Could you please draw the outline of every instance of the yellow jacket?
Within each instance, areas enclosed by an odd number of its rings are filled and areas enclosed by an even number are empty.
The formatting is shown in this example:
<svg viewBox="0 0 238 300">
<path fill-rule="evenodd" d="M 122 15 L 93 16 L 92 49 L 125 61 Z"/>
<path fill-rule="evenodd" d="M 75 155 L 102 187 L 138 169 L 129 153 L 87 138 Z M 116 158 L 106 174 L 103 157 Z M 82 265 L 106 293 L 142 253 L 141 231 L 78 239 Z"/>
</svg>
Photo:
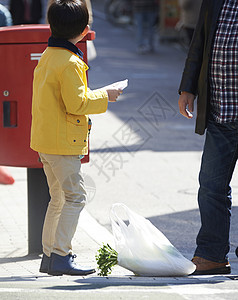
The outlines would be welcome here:
<svg viewBox="0 0 238 300">
<path fill-rule="evenodd" d="M 43 54 L 34 72 L 33 89 L 31 139 L 30 147 L 36 151 L 49 154 L 68 155 L 84 155 L 88 153 L 88 114 L 98 114 L 106 111 L 108 103 L 108 96 L 106 91 L 102 89 L 90 91 L 87 87 L 87 80 L 86 75 L 87 65 L 74 53 L 65 48 L 55 47 L 48 47 Z"/>
</svg>

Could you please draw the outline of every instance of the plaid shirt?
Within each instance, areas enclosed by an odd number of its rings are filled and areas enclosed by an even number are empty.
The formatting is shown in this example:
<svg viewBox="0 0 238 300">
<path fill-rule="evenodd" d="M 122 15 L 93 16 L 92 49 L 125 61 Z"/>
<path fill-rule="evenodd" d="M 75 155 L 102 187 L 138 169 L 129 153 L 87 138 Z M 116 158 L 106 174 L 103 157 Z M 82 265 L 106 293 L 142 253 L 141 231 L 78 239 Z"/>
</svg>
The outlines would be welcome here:
<svg viewBox="0 0 238 300">
<path fill-rule="evenodd" d="M 210 64 L 210 79 L 211 95 L 210 100 L 211 108 L 211 112 L 217 122 L 220 123 L 232 122 L 238 120 L 238 0 L 225 0 L 224 4 L 219 17 L 218 24 L 215 36 L 212 54 Z"/>
</svg>

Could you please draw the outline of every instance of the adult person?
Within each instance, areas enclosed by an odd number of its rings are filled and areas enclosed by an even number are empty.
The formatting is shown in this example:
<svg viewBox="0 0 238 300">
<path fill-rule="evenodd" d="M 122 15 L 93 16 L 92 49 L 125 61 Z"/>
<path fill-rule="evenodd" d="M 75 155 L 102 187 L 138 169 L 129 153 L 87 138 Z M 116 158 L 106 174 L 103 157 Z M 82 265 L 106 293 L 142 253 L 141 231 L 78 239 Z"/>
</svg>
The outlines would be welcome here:
<svg viewBox="0 0 238 300">
<path fill-rule="evenodd" d="M 10 6 L 9 4 L 11 14 L 12 14 L 13 23 L 14 25 L 27 24 L 39 24 L 42 16 L 42 5 L 41 0 L 10 0 Z"/>
<path fill-rule="evenodd" d="M 159 9 L 159 0 L 133 0 L 132 2 L 133 12 L 135 24 L 136 42 L 137 52 L 139 54 L 145 54 L 149 52 L 154 52 L 154 28 L 156 24 L 156 21 L 158 17 Z"/>
<path fill-rule="evenodd" d="M 185 31 L 188 38 L 190 44 L 198 18 L 202 0 L 179 0 L 179 5 L 181 13 L 180 24 L 178 25 L 182 26 Z"/>
<path fill-rule="evenodd" d="M 238 155 L 238 64 L 238 0 L 203 0 L 199 19 L 189 51 L 186 62 L 180 86 L 179 108 L 182 115 L 190 119 L 193 111 L 195 97 L 197 96 L 197 108 L 196 133 L 203 135 L 206 127 L 207 130 L 199 178 L 200 187 L 198 194 L 198 200 L 201 218 L 201 227 L 196 239 L 197 245 L 193 260 L 196 266 L 195 274 L 226 274 L 232 272 L 228 260 L 228 254 L 230 247 L 229 238 L 231 211 L 231 190 L 230 183 Z"/>
<path fill-rule="evenodd" d="M 13 25 L 12 24 L 12 19 L 11 15 L 9 11 L 4 5 L 0 4 L 0 27 L 9 26 Z"/>
</svg>

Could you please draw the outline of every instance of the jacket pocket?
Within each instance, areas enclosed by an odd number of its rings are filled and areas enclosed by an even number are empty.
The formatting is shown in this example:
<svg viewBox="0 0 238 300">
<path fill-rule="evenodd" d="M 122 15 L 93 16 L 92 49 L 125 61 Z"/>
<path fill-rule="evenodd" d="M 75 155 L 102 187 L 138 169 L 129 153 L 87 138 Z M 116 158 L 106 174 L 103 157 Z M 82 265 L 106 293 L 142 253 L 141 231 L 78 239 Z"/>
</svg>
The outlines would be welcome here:
<svg viewBox="0 0 238 300">
<path fill-rule="evenodd" d="M 88 126 L 87 117 L 83 115 L 83 116 L 72 115 L 70 114 L 66 114 L 67 132 L 67 139 L 70 145 L 81 146 L 85 147 L 86 145 L 87 147 L 88 139 Z"/>
</svg>

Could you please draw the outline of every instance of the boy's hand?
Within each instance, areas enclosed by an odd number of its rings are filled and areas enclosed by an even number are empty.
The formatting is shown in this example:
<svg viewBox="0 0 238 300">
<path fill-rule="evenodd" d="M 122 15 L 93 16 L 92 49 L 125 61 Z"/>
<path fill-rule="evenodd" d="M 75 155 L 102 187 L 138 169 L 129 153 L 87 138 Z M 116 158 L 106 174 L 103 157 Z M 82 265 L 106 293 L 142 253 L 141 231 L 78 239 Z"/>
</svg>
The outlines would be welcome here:
<svg viewBox="0 0 238 300">
<path fill-rule="evenodd" d="M 193 94 L 186 92 L 182 92 L 182 94 L 180 95 L 178 103 L 180 112 L 183 116 L 189 119 L 191 119 L 193 116 L 192 111 L 193 113 L 194 108 L 194 104 L 195 96 Z"/>
<path fill-rule="evenodd" d="M 108 101 L 111 102 L 116 102 L 117 99 L 120 94 L 122 94 L 122 90 L 116 89 L 108 89 L 106 90 L 108 94 Z"/>
</svg>

